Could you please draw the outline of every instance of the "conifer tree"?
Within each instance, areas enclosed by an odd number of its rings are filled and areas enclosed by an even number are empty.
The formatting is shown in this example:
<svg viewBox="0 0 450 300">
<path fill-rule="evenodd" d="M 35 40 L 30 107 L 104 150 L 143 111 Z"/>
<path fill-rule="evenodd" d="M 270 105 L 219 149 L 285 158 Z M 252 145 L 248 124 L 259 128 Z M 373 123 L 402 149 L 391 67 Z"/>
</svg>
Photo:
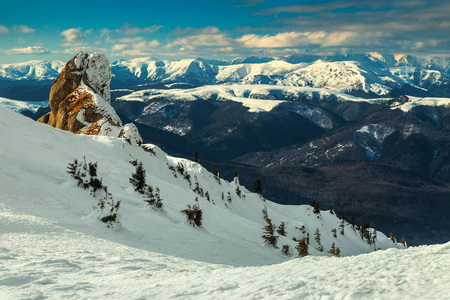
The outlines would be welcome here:
<svg viewBox="0 0 450 300">
<path fill-rule="evenodd" d="M 283 245 L 282 248 L 282 252 L 287 256 L 289 255 L 290 249 L 289 245 Z"/>
<path fill-rule="evenodd" d="M 232 200 L 230 192 L 228 192 L 227 195 L 227 200 L 230 204 L 232 201 Z"/>
<path fill-rule="evenodd" d="M 314 199 L 311 205 L 312 207 L 313 205 L 314 210 L 313 208 L 313 213 L 318 214 L 320 214 L 320 206 L 319 201 L 315 200 Z"/>
<path fill-rule="evenodd" d="M 185 214 L 189 223 L 193 226 L 195 227 L 196 226 L 200 227 L 202 224 L 202 211 L 199 206 L 198 201 L 198 197 L 196 197 L 194 201 L 196 202 L 193 206 L 189 205 L 187 209 L 180 211 Z"/>
<path fill-rule="evenodd" d="M 296 249 L 301 257 L 305 257 L 305 256 L 309 255 L 308 250 L 308 244 L 305 237 L 302 237 L 302 238 L 298 240 L 298 245 L 297 243 Z"/>
<path fill-rule="evenodd" d="M 285 227 L 285 222 L 281 221 L 281 224 L 278 226 L 277 233 L 283 236 L 286 236 Z"/>
<path fill-rule="evenodd" d="M 135 190 L 136 191 L 142 194 L 146 193 L 144 189 L 146 185 L 145 179 L 146 175 L 146 172 L 143 166 L 141 161 L 137 166 L 136 168 L 136 172 L 132 174 L 132 178 L 129 178 L 130 183 L 134 186 Z"/>
<path fill-rule="evenodd" d="M 403 237 L 400 241 L 400 242 L 406 249 L 406 242 L 404 238 Z"/>
<path fill-rule="evenodd" d="M 215 161 L 213 161 L 212 164 L 211 168 L 211 172 L 214 176 L 218 176 L 218 172 Z"/>
<path fill-rule="evenodd" d="M 323 252 L 323 246 L 321 245 L 320 236 L 321 236 L 320 233 L 319 229 L 317 228 L 315 232 L 315 241 L 317 242 L 318 246 L 317 250 L 321 252 Z"/>
<path fill-rule="evenodd" d="M 340 234 L 343 235 L 344 235 L 345 231 L 345 218 L 344 214 L 341 222 L 341 223 L 339 227 L 340 227 Z"/>
<path fill-rule="evenodd" d="M 238 177 L 238 174 L 236 169 L 235 172 L 234 170 L 232 177 L 233 175 L 233 180 Z"/>
<path fill-rule="evenodd" d="M 330 231 L 333 233 L 333 237 L 337 238 L 337 232 L 336 228 L 335 228 Z"/>
<path fill-rule="evenodd" d="M 265 231 L 263 235 L 261 237 L 266 241 L 264 242 L 268 243 L 274 247 L 277 248 L 276 243 L 277 245 L 278 236 L 275 236 L 274 231 L 274 227 L 271 221 L 271 219 L 267 218 L 265 220 L 267 223 L 267 225 L 263 228 Z"/>
<path fill-rule="evenodd" d="M 262 195 L 262 180 L 263 179 L 259 178 L 257 179 L 256 179 L 253 185 L 253 191 L 258 194 L 261 195 Z"/>
<path fill-rule="evenodd" d="M 334 214 L 334 212 L 332 207 L 331 204 L 329 210 L 331 214 Z"/>
<path fill-rule="evenodd" d="M 163 206 L 162 200 L 160 194 L 160 190 L 157 186 L 156 188 L 155 193 L 155 207 L 159 209 L 161 209 Z"/>
<path fill-rule="evenodd" d="M 263 219 L 266 220 L 268 217 L 267 208 L 265 205 L 262 210 L 263 215 Z"/>
<path fill-rule="evenodd" d="M 333 241 L 331 248 L 328 252 L 329 253 L 333 256 L 335 256 L 336 253 L 335 244 Z"/>
<path fill-rule="evenodd" d="M 194 162 L 198 162 L 197 163 L 199 162 L 198 154 L 199 155 L 198 151 L 196 151 L 198 150 L 194 151 Z"/>
</svg>

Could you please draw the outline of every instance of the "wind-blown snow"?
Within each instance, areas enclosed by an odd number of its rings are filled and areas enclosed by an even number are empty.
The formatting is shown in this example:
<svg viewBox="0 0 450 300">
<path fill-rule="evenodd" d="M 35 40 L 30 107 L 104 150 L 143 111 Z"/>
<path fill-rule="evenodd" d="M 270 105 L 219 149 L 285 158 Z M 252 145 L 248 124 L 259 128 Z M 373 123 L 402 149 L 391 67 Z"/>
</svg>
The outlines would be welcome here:
<svg viewBox="0 0 450 300">
<path fill-rule="evenodd" d="M 154 145 L 154 155 L 121 139 L 102 136 L 89 136 L 77 135 L 35 122 L 1 106 L 0 108 L 0 241 L 0 298 L 89 298 L 96 297 L 133 298 L 166 298 L 181 297 L 222 298 L 325 297 L 332 295 L 339 297 L 360 298 L 364 296 L 445 296 L 447 292 L 449 244 L 406 250 L 379 232 L 375 245 L 369 245 L 346 223 L 344 235 L 333 236 L 331 230 L 339 227 L 340 220 L 328 211 L 322 211 L 320 215 L 313 214 L 311 206 L 283 206 L 262 199 L 234 182 L 218 181 L 198 163 L 168 156 Z M 121 229 L 112 230 L 97 220 L 92 208 L 98 202 L 87 191 L 80 188 L 66 172 L 67 163 L 85 156 L 87 161 L 98 162 L 98 174 L 116 201 L 120 200 Z M 293 237 L 303 236 L 297 228 L 303 226 L 312 235 L 309 250 L 312 255 L 329 256 L 326 252 L 334 241 L 344 256 L 370 252 L 377 248 L 398 248 L 403 250 L 378 251 L 367 255 L 344 258 L 312 257 L 297 259 L 282 254 L 279 249 L 261 243 L 264 223 L 261 210 L 265 206 L 275 226 L 286 221 L 287 236 L 279 239 L 278 246 L 289 245 L 295 253 Z M 135 191 L 127 180 L 136 169 L 128 162 L 134 159 L 142 161 L 147 173 L 147 183 L 160 189 L 165 211 L 156 211 L 144 203 L 142 195 Z M 204 213 L 203 227 L 195 228 L 188 224 L 180 210 L 194 203 L 195 196 L 199 198 L 199 204 Z M 174 166 L 181 161 L 192 179 L 192 186 L 179 175 L 175 178 L 168 166 Z M 211 203 L 191 190 L 197 180 L 204 191 L 210 193 Z M 325 252 L 319 252 L 313 234 L 318 227 Z M 245 197 L 239 198 L 235 191 L 238 186 Z M 226 199 L 230 192 L 231 202 Z"/>
</svg>

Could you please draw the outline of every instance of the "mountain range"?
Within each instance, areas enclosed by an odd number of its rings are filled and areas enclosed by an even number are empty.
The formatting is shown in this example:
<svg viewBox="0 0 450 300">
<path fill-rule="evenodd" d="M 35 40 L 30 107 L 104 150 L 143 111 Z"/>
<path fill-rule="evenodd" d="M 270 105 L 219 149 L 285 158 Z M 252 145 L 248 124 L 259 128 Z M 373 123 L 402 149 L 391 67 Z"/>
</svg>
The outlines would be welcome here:
<svg viewBox="0 0 450 300">
<path fill-rule="evenodd" d="M 308 56 L 294 56 L 279 58 L 264 58 L 252 57 L 229 60 L 215 60 L 195 59 L 176 61 L 162 61 L 150 57 L 112 62 L 111 103 L 124 124 L 132 122 L 137 126 L 144 141 L 154 143 L 173 155 L 191 158 L 195 150 L 199 152 L 200 163 L 209 168 L 214 160 L 223 176 L 229 179 L 236 170 L 243 184 L 250 190 L 256 178 L 262 178 L 264 195 L 277 202 L 287 204 L 306 204 L 318 199 L 323 208 L 333 207 L 339 214 L 354 215 L 360 223 L 369 222 L 384 231 L 392 230 L 403 236 L 412 244 L 444 242 L 450 238 L 450 221 L 445 212 L 449 206 L 450 185 L 449 83 L 449 58 L 425 58 L 403 55 L 384 55 L 369 53 L 364 55 Z M 64 64 L 57 62 L 33 62 L 1 66 L 0 95 L 3 103 L 35 119 L 50 111 L 40 102 L 28 102 L 48 99 L 50 84 Z"/>
</svg>

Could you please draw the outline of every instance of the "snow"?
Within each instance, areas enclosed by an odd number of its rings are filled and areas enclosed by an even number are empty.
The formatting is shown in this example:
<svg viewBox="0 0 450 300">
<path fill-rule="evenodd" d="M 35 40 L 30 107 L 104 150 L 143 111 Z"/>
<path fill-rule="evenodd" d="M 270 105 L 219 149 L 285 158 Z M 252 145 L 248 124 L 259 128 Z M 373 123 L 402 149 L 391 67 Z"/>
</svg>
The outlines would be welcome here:
<svg viewBox="0 0 450 300">
<path fill-rule="evenodd" d="M 14 110 L 18 112 L 20 112 L 24 110 L 28 110 L 33 112 L 37 112 L 37 110 L 41 107 L 49 106 L 48 105 L 48 101 L 28 101 L 14 100 L 1 97 L 0 98 L 0 106 L 4 106 Z"/>
<path fill-rule="evenodd" d="M 423 98 L 419 97 L 407 96 L 409 100 L 409 101 L 403 104 L 396 106 L 392 107 L 395 109 L 396 108 L 400 109 L 405 112 L 409 111 L 415 107 L 420 106 L 445 106 L 449 107 L 450 105 L 450 98 L 445 98 L 425 97 Z"/>
<path fill-rule="evenodd" d="M 338 101 L 372 101 L 369 100 L 329 90 L 316 88 L 290 86 L 258 85 L 244 85 L 237 84 L 233 85 L 218 85 L 204 86 L 192 89 L 172 89 L 168 90 L 152 89 L 139 91 L 123 96 L 117 98 L 116 101 L 130 101 L 151 102 L 155 100 L 167 99 L 169 101 L 187 101 L 204 100 L 233 101 L 242 103 L 246 107 L 248 107 L 250 112 L 255 112 L 270 111 L 281 103 L 288 101 L 288 99 L 305 97 L 309 99 L 313 99 L 318 95 L 322 98 L 334 95 Z M 157 106 L 152 106 L 149 113 L 155 112 L 163 107 L 161 103 Z M 374 99 L 373 101 L 379 101 L 378 99 Z"/>
<path fill-rule="evenodd" d="M 283 206 L 265 200 L 233 182 L 217 180 L 198 163 L 169 156 L 155 146 L 152 154 L 124 140 L 110 137 L 77 135 L 38 123 L 0 106 L 0 228 L 0 299 L 44 298 L 57 299 L 70 297 L 80 299 L 104 297 L 121 299 L 164 298 L 200 298 L 204 299 L 231 298 L 335 298 L 339 299 L 382 298 L 419 298 L 442 299 L 448 297 L 450 244 L 404 249 L 403 245 L 394 243 L 379 231 L 375 245 L 369 245 L 346 223 L 344 235 L 333 236 L 331 229 L 338 227 L 341 221 L 327 210 L 315 215 L 310 206 Z M 121 200 L 119 229 L 114 230 L 97 220 L 93 207 L 99 201 L 77 185 L 66 171 L 68 163 L 84 156 L 91 162 L 98 162 L 98 174 L 115 200 Z M 292 248 L 297 244 L 291 238 L 303 235 L 296 227 L 304 226 L 311 236 L 309 251 L 313 255 L 305 258 L 283 255 L 280 250 L 264 244 L 261 237 L 265 223 L 261 211 L 265 206 L 275 226 L 285 221 L 287 236 L 279 238 L 278 246 L 286 244 Z M 147 173 L 147 183 L 160 189 L 164 206 L 162 211 L 154 210 L 145 203 L 141 194 L 135 192 L 128 179 L 136 168 L 128 162 L 135 159 L 142 162 Z M 202 227 L 191 227 L 181 212 L 197 197 L 204 216 Z M 191 177 L 191 186 L 179 173 L 176 178 L 167 166 L 176 166 L 180 161 Z M 333 242 L 342 250 L 343 258 L 330 257 L 326 252 Z M 211 202 L 192 191 L 196 181 L 210 194 Z M 325 252 L 319 252 L 313 234 L 318 227 Z M 235 191 L 238 186 L 245 197 L 239 198 Z M 390 250 L 373 252 L 375 247 Z M 232 202 L 227 201 L 228 192 L 232 197 Z"/>
</svg>

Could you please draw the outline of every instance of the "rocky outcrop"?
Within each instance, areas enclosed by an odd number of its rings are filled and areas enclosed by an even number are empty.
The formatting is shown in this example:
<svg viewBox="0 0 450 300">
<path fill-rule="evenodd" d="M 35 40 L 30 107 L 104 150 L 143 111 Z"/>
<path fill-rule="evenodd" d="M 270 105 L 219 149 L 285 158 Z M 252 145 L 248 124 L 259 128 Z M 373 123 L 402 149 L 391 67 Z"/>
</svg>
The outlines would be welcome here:
<svg viewBox="0 0 450 300">
<path fill-rule="evenodd" d="M 97 53 L 89 54 L 84 52 L 80 52 L 69 61 L 53 84 L 50 91 L 49 102 L 51 112 L 37 120 L 57 128 L 73 132 L 78 134 L 95 135 L 103 135 L 128 138 L 132 139 L 138 143 L 140 136 L 135 127 L 129 125 L 122 129 L 122 124 L 120 119 L 110 104 L 110 83 L 112 76 L 109 62 L 103 54 Z M 130 137 L 126 136 L 125 132 L 129 132 Z"/>
</svg>

